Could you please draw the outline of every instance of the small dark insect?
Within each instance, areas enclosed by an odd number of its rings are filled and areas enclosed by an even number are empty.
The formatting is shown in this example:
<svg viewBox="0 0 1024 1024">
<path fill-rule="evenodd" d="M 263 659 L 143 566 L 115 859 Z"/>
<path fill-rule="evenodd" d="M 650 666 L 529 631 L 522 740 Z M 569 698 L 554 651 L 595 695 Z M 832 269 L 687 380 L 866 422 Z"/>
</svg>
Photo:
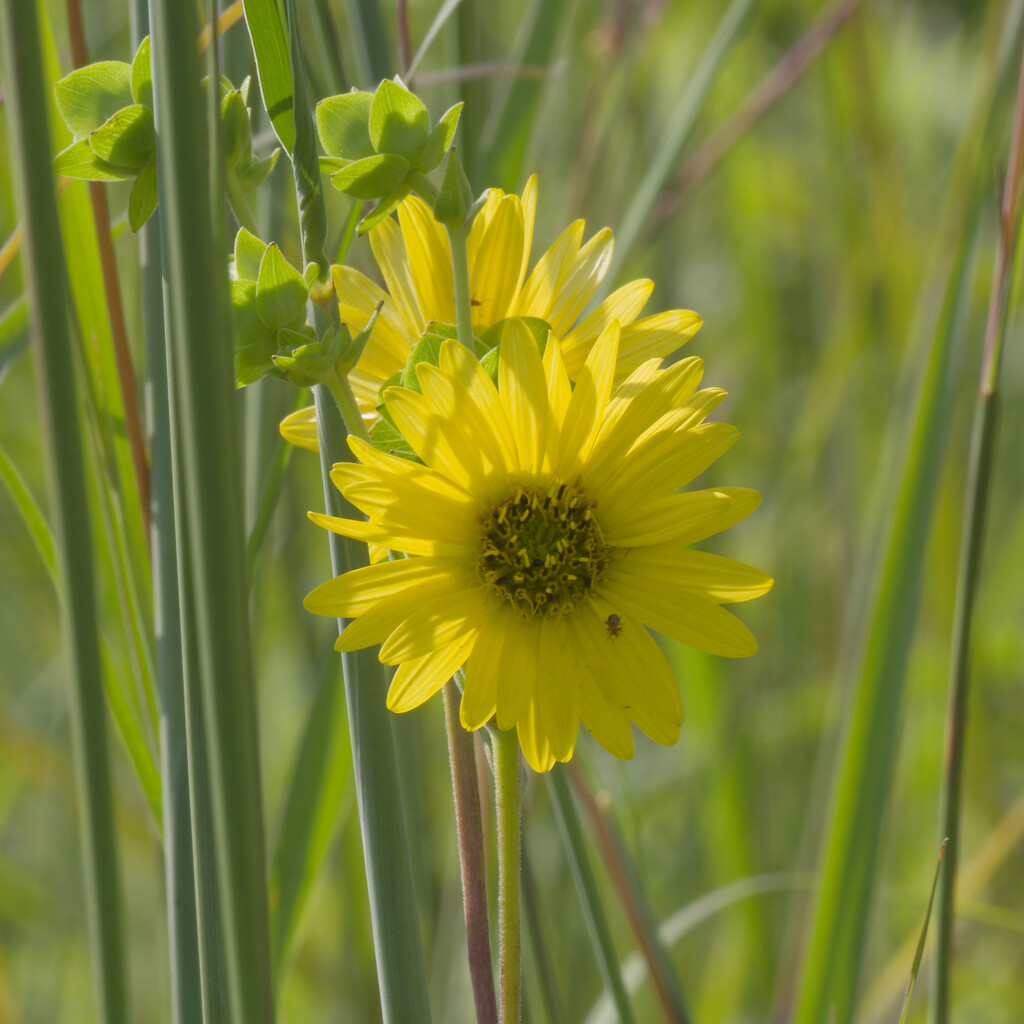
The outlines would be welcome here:
<svg viewBox="0 0 1024 1024">
<path fill-rule="evenodd" d="M 480 300 L 472 299 L 471 298 L 470 303 L 472 307 L 477 307 L 482 305 L 482 302 Z"/>
<path fill-rule="evenodd" d="M 543 567 L 544 563 L 542 559 L 538 558 L 534 558 L 531 563 L 531 567 L 536 569 Z"/>
<path fill-rule="evenodd" d="M 529 500 L 525 494 L 522 494 L 519 499 L 519 505 L 524 508 L 529 505 Z"/>
<path fill-rule="evenodd" d="M 619 614 L 612 613 L 608 617 L 605 622 L 608 633 L 608 637 L 612 639 L 616 638 L 622 634 L 623 626 Z"/>
</svg>

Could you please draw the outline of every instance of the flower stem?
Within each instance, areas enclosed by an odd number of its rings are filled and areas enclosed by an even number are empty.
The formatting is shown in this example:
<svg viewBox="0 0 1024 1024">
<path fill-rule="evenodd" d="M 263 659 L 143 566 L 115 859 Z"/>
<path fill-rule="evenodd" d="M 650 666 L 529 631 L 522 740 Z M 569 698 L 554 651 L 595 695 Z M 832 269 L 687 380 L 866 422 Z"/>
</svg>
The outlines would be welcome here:
<svg viewBox="0 0 1024 1024">
<path fill-rule="evenodd" d="M 454 227 L 449 226 L 447 230 L 450 244 L 453 270 L 457 335 L 459 342 L 471 352 L 474 352 L 474 338 L 473 334 L 466 230 L 464 226 Z"/>
<path fill-rule="evenodd" d="M 445 686 L 443 692 L 456 818 L 470 974 L 478 1024 L 497 1024 L 497 1011 L 490 940 L 484 857 L 484 842 L 473 736 L 462 727 L 459 716 L 460 695 L 455 682 L 450 680 Z"/>
<path fill-rule="evenodd" d="M 372 443 L 366 426 L 347 377 L 336 373 L 324 382 L 335 400 L 344 420 L 348 434 L 356 436 L 368 443 Z"/>
<path fill-rule="evenodd" d="M 493 755 L 496 795 L 497 843 L 499 881 L 498 904 L 499 958 L 499 1024 L 520 1024 L 521 978 L 520 903 L 521 859 L 521 804 L 519 748 L 516 732 L 495 730 L 493 734 Z"/>
</svg>

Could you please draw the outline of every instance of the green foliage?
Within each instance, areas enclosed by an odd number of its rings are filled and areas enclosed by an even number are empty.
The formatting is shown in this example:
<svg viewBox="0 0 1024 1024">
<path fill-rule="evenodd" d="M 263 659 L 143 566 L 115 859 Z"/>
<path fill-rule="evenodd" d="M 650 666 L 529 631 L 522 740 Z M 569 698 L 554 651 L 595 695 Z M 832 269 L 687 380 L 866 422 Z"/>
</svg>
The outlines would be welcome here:
<svg viewBox="0 0 1024 1024">
<path fill-rule="evenodd" d="M 450 149 L 442 185 L 434 209 L 434 215 L 439 222 L 448 226 L 460 226 L 465 223 L 473 204 L 473 198 L 470 184 L 455 151 Z"/>
<path fill-rule="evenodd" d="M 58 110 L 70 130 L 79 138 L 87 137 L 121 110 L 135 102 L 132 86 L 132 65 L 117 61 L 104 61 L 77 69 L 55 84 L 54 89 Z"/>
<path fill-rule="evenodd" d="M 378 206 L 359 224 L 358 233 L 364 234 L 392 212 L 401 200 L 412 191 L 425 192 L 432 200 L 431 187 L 424 177 L 438 166 L 451 145 L 462 108 L 461 103 L 449 108 L 432 131 L 428 111 L 423 102 L 398 81 L 383 80 L 373 94 L 357 90 L 322 100 L 317 107 L 316 120 L 319 137 L 327 158 L 321 165 L 332 173 L 332 183 L 336 189 L 365 201 L 379 200 Z"/>
</svg>

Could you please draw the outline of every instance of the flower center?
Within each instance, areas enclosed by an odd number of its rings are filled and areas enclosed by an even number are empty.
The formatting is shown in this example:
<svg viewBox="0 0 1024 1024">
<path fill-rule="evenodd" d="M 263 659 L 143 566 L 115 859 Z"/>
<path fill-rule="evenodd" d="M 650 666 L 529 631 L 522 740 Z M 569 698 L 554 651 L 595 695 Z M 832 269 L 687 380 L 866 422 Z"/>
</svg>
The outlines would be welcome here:
<svg viewBox="0 0 1024 1024">
<path fill-rule="evenodd" d="M 524 620 L 540 614 L 555 618 L 571 610 L 594 589 L 608 562 L 608 550 L 594 512 L 595 506 L 578 483 L 554 484 L 547 487 L 516 485 L 509 497 L 494 506 L 482 520 L 483 536 L 477 561 L 478 577 L 494 592 L 510 603 Z"/>
</svg>

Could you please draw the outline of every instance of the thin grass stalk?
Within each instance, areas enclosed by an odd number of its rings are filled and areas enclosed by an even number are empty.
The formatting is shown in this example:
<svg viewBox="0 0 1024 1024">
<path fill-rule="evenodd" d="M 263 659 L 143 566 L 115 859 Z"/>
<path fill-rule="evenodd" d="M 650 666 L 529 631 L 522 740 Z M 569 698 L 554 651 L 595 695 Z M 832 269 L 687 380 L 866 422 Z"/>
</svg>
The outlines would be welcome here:
<svg viewBox="0 0 1024 1024">
<path fill-rule="evenodd" d="M 620 1024 L 634 1024 L 635 1019 L 621 972 L 620 964 L 595 877 L 590 863 L 576 806 L 563 767 L 558 765 L 549 774 L 549 783 L 553 806 L 572 875 L 575 883 L 602 978 L 619 1016 Z"/>
<path fill-rule="evenodd" d="M 372 926 L 384 1024 L 430 1023 L 430 1012 L 412 879 L 411 863 L 398 779 L 390 713 L 386 707 L 386 684 L 382 667 L 373 648 L 342 653 L 343 672 Z M 326 511 L 332 516 L 358 516 L 329 479 L 334 462 L 352 460 L 339 408 L 325 385 L 314 388 Z M 336 576 L 369 563 L 366 545 L 330 532 L 329 539 L 332 569 Z M 348 623 L 339 619 L 339 632 Z"/>
<path fill-rule="evenodd" d="M 160 210 L 138 233 L 146 375 L 144 389 L 150 460 L 150 541 L 158 690 L 164 846 L 164 857 L 172 1013 L 173 1024 L 203 1022 L 203 1006 L 187 744 L 181 614 L 179 605 L 178 554 L 175 520 L 170 413 L 161 256 Z M 148 33 L 148 10 L 145 0 L 132 0 L 133 50 Z"/>
<path fill-rule="evenodd" d="M 955 917 L 957 864 L 959 860 L 961 787 L 968 709 L 971 628 L 978 585 L 992 475 L 997 425 L 999 378 L 1021 222 L 1021 181 L 1024 170 L 1024 62 L 1022 58 L 1006 177 L 1000 212 L 1000 226 L 987 321 L 979 385 L 965 485 L 965 501 L 951 645 L 945 769 L 940 797 L 940 827 L 946 843 L 946 855 L 939 867 L 936 958 L 932 981 L 930 1016 L 932 1024 L 948 1024 L 952 968 L 952 937 Z"/>
<path fill-rule="evenodd" d="M 396 56 L 379 0 L 345 0 L 345 8 L 356 65 L 355 69 L 361 87 L 372 89 L 382 80 L 396 72 Z"/>
<path fill-rule="evenodd" d="M 538 976 L 538 985 L 548 1024 L 562 1024 L 563 1019 L 553 961 L 546 940 L 541 916 L 540 895 L 526 845 L 524 844 L 522 853 L 523 869 L 523 904 L 526 927 L 526 936 L 531 948 L 533 963 Z"/>
<path fill-rule="evenodd" d="M 53 525 L 66 598 L 62 605 L 63 631 L 69 645 L 71 676 L 69 716 L 83 844 L 86 908 L 96 987 L 97 1016 L 106 1024 L 127 1022 L 126 971 L 119 872 L 109 765 L 91 538 L 80 438 L 80 422 L 74 380 L 64 256 L 51 171 L 47 109 L 38 24 L 34 0 L 4 0 L 6 61 L 11 84 L 8 106 L 23 209 L 26 213 L 26 252 L 36 336 L 36 357 L 53 498 Z"/>
<path fill-rule="evenodd" d="M 498 884 L 499 987 L 498 1016 L 499 1024 L 519 1024 L 521 1017 L 521 901 L 520 894 L 522 873 L 521 768 L 519 741 L 515 730 L 503 731 L 494 728 L 492 735 L 492 760 L 495 783 L 495 821 L 497 834 Z"/>
<path fill-rule="evenodd" d="M 450 681 L 444 686 L 443 695 L 451 769 L 470 975 L 478 1024 L 496 1024 L 498 1018 L 490 938 L 485 871 L 484 840 L 473 735 L 462 727 L 459 714 L 461 694 L 454 681 Z"/>
<path fill-rule="evenodd" d="M 635 870 L 613 820 L 601 809 L 576 762 L 570 762 L 566 769 L 589 823 L 609 876 L 636 937 L 641 953 L 646 961 L 662 1011 L 668 1024 L 689 1024 L 690 1018 L 681 989 L 657 932 L 657 928 L 638 885 Z"/>
<path fill-rule="evenodd" d="M 219 166 L 212 164 L 203 126 L 208 124 L 196 44 L 198 30 L 192 5 L 153 0 L 150 6 L 160 191 L 170 318 L 171 381 L 181 458 L 177 481 L 182 484 L 191 587 L 185 603 L 192 602 L 208 766 L 199 781 L 211 796 L 231 1017 L 237 1024 L 268 1024 L 273 1021 L 265 860 L 255 703 L 250 645 L 239 459 L 225 262 L 220 241 L 222 215 L 215 200 Z"/>
</svg>

